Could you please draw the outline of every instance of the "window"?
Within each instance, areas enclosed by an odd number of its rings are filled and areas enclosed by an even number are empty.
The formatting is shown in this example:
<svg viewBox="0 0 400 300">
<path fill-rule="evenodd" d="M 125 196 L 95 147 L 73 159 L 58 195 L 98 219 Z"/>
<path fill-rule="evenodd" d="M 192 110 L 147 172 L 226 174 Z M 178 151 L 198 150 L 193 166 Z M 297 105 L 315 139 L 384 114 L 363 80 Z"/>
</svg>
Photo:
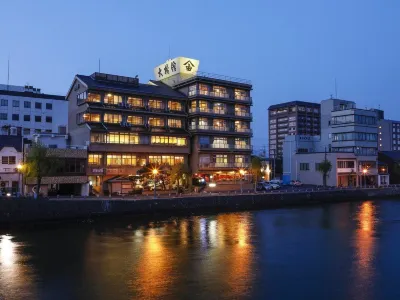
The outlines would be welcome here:
<svg viewBox="0 0 400 300">
<path fill-rule="evenodd" d="M 184 137 L 163 136 L 162 136 L 151 136 L 151 144 L 164 144 L 178 146 L 186 146 L 187 142 L 186 138 Z"/>
<path fill-rule="evenodd" d="M 17 164 L 16 163 L 16 156 L 2 156 L 2 164 L 11 165 Z"/>
<path fill-rule="evenodd" d="M 20 101 L 18 100 L 13 100 L 13 107 L 19 107 L 20 105 Z"/>
<path fill-rule="evenodd" d="M 104 103 L 108 104 L 117 105 L 120 103 L 122 103 L 122 96 L 110 94 L 111 93 L 104 95 Z"/>
<path fill-rule="evenodd" d="M 215 165 L 218 166 L 218 165 L 223 166 L 228 163 L 228 156 L 226 155 L 220 155 L 218 154 L 214 156 L 211 158 L 215 161 Z"/>
<path fill-rule="evenodd" d="M 203 84 L 199 84 L 199 90 L 201 95 L 209 95 L 209 87 L 207 85 Z"/>
<path fill-rule="evenodd" d="M 58 133 L 61 134 L 66 134 L 66 126 L 58 126 Z"/>
<path fill-rule="evenodd" d="M 148 122 L 150 126 L 160 126 L 158 127 L 164 126 L 164 119 L 162 118 L 156 118 L 152 117 L 148 119 Z"/>
<path fill-rule="evenodd" d="M 248 96 L 247 98 L 247 92 L 243 90 L 237 89 L 235 89 L 235 99 L 242 100 L 247 100 Z"/>
<path fill-rule="evenodd" d="M 197 94 L 196 93 L 197 87 L 195 83 L 194 85 L 189 86 L 189 96 Z"/>
<path fill-rule="evenodd" d="M 19 114 L 12 114 L 12 120 L 15 121 L 19 121 Z"/>
<path fill-rule="evenodd" d="M 213 144 L 212 144 L 214 148 L 229 148 L 228 141 L 226 137 L 214 137 Z"/>
<path fill-rule="evenodd" d="M 28 128 L 24 128 L 23 131 L 23 135 L 26 135 L 24 136 L 29 135 L 30 135 L 30 129 Z"/>
<path fill-rule="evenodd" d="M 41 122 L 41 118 L 42 120 L 41 116 L 35 116 L 35 122 Z"/>
<path fill-rule="evenodd" d="M 24 121 L 28 121 L 28 123 L 31 119 L 30 120 L 30 115 L 24 115 Z"/>
<path fill-rule="evenodd" d="M 6 99 L 1 99 L 1 106 L 8 106 L 8 100 Z"/>
<path fill-rule="evenodd" d="M 52 103 L 46 103 L 46 110 L 52 110 Z"/>
<path fill-rule="evenodd" d="M 105 113 L 104 116 L 104 122 L 107 123 L 114 123 L 116 124 L 121 122 L 122 120 L 122 115 L 117 114 L 113 114 Z"/>
<path fill-rule="evenodd" d="M 35 109 L 41 109 L 42 107 L 42 103 L 38 102 L 35 102 Z"/>
<path fill-rule="evenodd" d="M 143 117 L 139 116 L 128 116 L 127 118 L 127 122 L 135 125 L 143 125 Z"/>
<path fill-rule="evenodd" d="M 182 128 L 182 120 L 178 119 L 168 119 L 168 125 L 169 127 L 178 128 Z"/>
<path fill-rule="evenodd" d="M 27 101 L 24 101 L 24 108 L 31 108 L 31 102 Z"/>
<path fill-rule="evenodd" d="M 213 112 L 217 114 L 224 114 L 227 112 L 225 111 L 226 107 L 225 104 L 221 103 L 214 103 Z"/>
<path fill-rule="evenodd" d="M 107 165 L 121 165 L 122 163 L 121 155 L 117 154 L 107 154 L 107 158 L 106 161 Z"/>
<path fill-rule="evenodd" d="M 154 164 L 164 164 L 173 165 L 184 162 L 184 157 L 182 156 L 174 156 L 162 155 L 156 156 L 150 155 L 149 158 L 149 163 Z"/>
<path fill-rule="evenodd" d="M 87 102 L 97 102 L 97 103 L 101 102 L 101 99 L 100 94 L 92 93 L 89 92 L 87 95 Z"/>
<path fill-rule="evenodd" d="M 209 102 L 200 100 L 199 103 L 199 107 L 200 111 L 204 111 L 207 112 L 208 110 L 208 103 Z"/>
<path fill-rule="evenodd" d="M 235 138 L 235 147 L 241 149 L 248 149 L 249 147 L 248 139 L 246 138 Z M 276 143 L 276 141 L 270 141 L 270 144 Z"/>
<path fill-rule="evenodd" d="M 309 163 L 300 163 L 300 171 L 309 171 Z"/>
<path fill-rule="evenodd" d="M 132 166 L 136 166 L 137 164 L 137 160 L 135 155 L 126 154 L 122 154 L 122 165 Z"/>
<path fill-rule="evenodd" d="M 271 121 L 270 119 L 270 124 L 276 124 L 277 119 L 276 121 L 276 119 L 272 119 Z"/>
<path fill-rule="evenodd" d="M 100 122 L 100 120 L 101 118 L 99 113 L 82 113 L 78 114 L 78 123 L 91 122 Z"/>
<path fill-rule="evenodd" d="M 182 111 L 182 106 L 180 102 L 174 101 L 169 101 L 168 103 L 168 107 L 170 110 L 177 111 Z"/>
<path fill-rule="evenodd" d="M 214 96 L 219 97 L 228 97 L 228 95 L 225 87 L 217 86 L 213 86 L 213 92 Z"/>
<path fill-rule="evenodd" d="M 141 98 L 129 97 L 128 97 L 127 101 L 128 105 L 131 105 L 133 107 L 143 107 L 143 100 Z"/>
<path fill-rule="evenodd" d="M 101 143 L 120 144 L 139 144 L 139 137 L 137 134 L 133 133 L 127 133 L 111 132 L 106 134 L 102 133 L 91 133 L 91 142 L 94 143 Z"/>
<path fill-rule="evenodd" d="M 164 109 L 164 105 L 162 100 L 149 100 L 148 104 L 151 109 Z"/>
<path fill-rule="evenodd" d="M 218 130 L 223 130 L 227 129 L 226 126 L 226 121 L 221 119 L 213 119 L 213 126 Z"/>
<path fill-rule="evenodd" d="M 8 118 L 8 117 L 7 113 L 0 113 L 0 120 L 7 120 Z"/>
<path fill-rule="evenodd" d="M 117 165 L 136 166 L 137 164 L 137 160 L 135 155 L 127 154 L 107 154 L 107 165 Z"/>
<path fill-rule="evenodd" d="M 52 123 L 52 116 L 47 116 L 45 117 L 46 123 Z"/>
</svg>

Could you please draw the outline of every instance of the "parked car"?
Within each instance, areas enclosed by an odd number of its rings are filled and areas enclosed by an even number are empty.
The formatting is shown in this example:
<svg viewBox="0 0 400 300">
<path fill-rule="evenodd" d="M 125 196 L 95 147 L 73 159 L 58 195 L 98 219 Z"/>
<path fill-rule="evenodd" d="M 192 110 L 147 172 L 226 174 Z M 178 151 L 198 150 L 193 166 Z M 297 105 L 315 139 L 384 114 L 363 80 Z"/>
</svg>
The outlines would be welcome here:
<svg viewBox="0 0 400 300">
<path fill-rule="evenodd" d="M 275 184 L 282 185 L 283 181 L 282 183 L 282 180 L 278 179 L 272 179 L 274 180 L 270 180 L 269 183 Z"/>
<path fill-rule="evenodd" d="M 292 180 L 290 183 L 291 186 L 302 186 L 303 185 L 301 181 L 297 180 Z"/>
<path fill-rule="evenodd" d="M 275 190 L 280 189 L 280 185 L 279 184 L 264 182 L 259 182 L 256 187 L 256 190 L 259 191 L 264 191 Z"/>
<path fill-rule="evenodd" d="M 272 189 L 275 190 L 280 189 L 280 184 L 274 183 L 273 184 L 270 180 L 269 187 L 270 185 Z"/>
</svg>

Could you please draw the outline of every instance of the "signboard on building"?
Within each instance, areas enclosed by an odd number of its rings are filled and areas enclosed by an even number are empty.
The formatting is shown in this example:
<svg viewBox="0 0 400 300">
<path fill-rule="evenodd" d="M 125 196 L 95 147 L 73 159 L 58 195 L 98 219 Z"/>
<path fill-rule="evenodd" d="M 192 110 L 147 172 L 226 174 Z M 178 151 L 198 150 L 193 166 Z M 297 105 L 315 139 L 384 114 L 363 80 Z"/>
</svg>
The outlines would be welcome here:
<svg viewBox="0 0 400 300">
<path fill-rule="evenodd" d="M 177 74 L 196 75 L 199 67 L 199 60 L 183 57 L 178 57 L 176 58 L 167 60 L 166 62 L 154 68 L 154 74 L 156 80 L 164 80 L 168 78 Z"/>
</svg>

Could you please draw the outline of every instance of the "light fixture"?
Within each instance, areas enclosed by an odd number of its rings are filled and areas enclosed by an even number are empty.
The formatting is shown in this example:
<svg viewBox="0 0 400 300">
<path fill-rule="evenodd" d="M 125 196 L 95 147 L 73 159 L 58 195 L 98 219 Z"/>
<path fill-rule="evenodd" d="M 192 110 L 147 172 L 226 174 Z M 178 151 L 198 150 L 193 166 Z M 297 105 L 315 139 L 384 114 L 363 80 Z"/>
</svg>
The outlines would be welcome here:
<svg viewBox="0 0 400 300">
<path fill-rule="evenodd" d="M 154 175 L 158 174 L 158 170 L 157 169 L 153 169 L 152 171 L 153 175 Z"/>
</svg>

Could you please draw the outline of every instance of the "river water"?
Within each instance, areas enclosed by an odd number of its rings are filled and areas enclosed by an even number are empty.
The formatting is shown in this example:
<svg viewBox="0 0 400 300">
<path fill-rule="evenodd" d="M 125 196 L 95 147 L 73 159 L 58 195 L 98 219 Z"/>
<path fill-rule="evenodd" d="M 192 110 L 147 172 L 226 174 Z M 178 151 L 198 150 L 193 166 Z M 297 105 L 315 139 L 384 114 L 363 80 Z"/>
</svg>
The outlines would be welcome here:
<svg viewBox="0 0 400 300">
<path fill-rule="evenodd" d="M 343 203 L 311 207 L 168 218 L 164 217 L 148 219 L 132 216 L 114 220 L 56 225 L 47 228 L 0 232 L 0 299 L 217 299 L 400 299 L 400 201 L 388 200 L 354 203 Z"/>
</svg>

